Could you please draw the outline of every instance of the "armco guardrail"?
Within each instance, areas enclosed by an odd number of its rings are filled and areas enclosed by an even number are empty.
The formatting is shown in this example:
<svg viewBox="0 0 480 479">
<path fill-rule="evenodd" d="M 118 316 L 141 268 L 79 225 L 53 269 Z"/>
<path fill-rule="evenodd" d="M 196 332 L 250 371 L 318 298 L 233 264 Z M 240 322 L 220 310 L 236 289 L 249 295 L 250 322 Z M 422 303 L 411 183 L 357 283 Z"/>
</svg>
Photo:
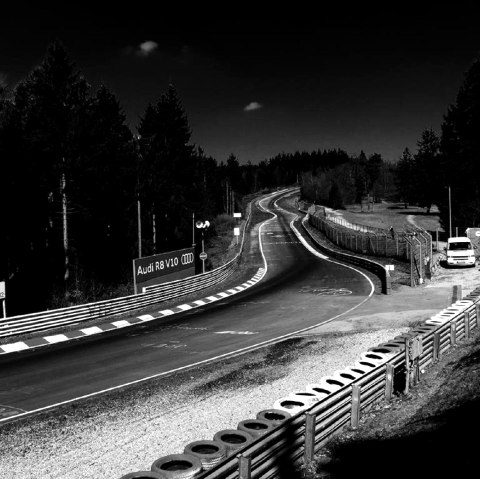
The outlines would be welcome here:
<svg viewBox="0 0 480 479">
<path fill-rule="evenodd" d="M 201 479 L 232 479 L 236 478 L 265 479 L 279 477 L 280 472 L 285 472 L 284 468 L 308 464 L 331 437 L 347 426 L 356 427 L 363 413 L 380 401 L 390 401 L 394 393 L 407 390 L 412 380 L 412 350 L 417 351 L 416 362 L 417 373 L 435 362 L 459 341 L 470 338 L 471 330 L 480 327 L 480 287 L 467 296 L 408 332 L 372 348 L 361 356 L 354 366 L 321 379 L 318 388 L 322 395 L 318 401 L 256 438 L 252 437 L 248 444 L 229 452 L 227 458 L 194 477 Z M 185 477 L 180 470 L 170 470 L 168 478 Z M 121 477 L 148 477 L 133 474 Z M 188 464 L 187 453 L 181 457 Z M 409 347 L 416 342 L 415 348 Z"/>
<path fill-rule="evenodd" d="M 41 312 L 4 318 L 0 320 L 0 337 L 5 337 L 47 330 L 88 321 L 126 313 L 152 305 L 162 301 L 169 300 L 219 284 L 224 281 L 234 272 L 239 261 L 243 250 L 246 230 L 251 218 L 251 204 L 249 204 L 247 218 L 244 226 L 241 245 L 238 253 L 233 259 L 220 267 L 208 272 L 187 278 L 155 286 L 148 287 L 144 293 L 102 301 Z"/>
<path fill-rule="evenodd" d="M 346 262 L 360 266 L 372 272 L 381 279 L 382 287 L 382 294 L 391 294 L 391 278 L 389 273 L 384 266 L 374 261 L 359 257 L 359 256 L 333 250 L 327 248 L 319 242 L 317 240 L 312 234 L 307 225 L 309 218 L 308 214 L 302 221 L 302 226 L 311 239 L 319 249 L 329 256 L 340 260 Z"/>
<path fill-rule="evenodd" d="M 234 270 L 238 261 L 238 256 L 228 263 L 210 272 L 164 284 L 145 293 L 92 303 L 42 312 L 10 317 L 0 320 L 0 337 L 10 336 L 46 330 L 96 319 L 104 318 L 129 312 L 155 304 L 161 301 L 170 300 L 220 283 L 229 277 Z"/>
</svg>

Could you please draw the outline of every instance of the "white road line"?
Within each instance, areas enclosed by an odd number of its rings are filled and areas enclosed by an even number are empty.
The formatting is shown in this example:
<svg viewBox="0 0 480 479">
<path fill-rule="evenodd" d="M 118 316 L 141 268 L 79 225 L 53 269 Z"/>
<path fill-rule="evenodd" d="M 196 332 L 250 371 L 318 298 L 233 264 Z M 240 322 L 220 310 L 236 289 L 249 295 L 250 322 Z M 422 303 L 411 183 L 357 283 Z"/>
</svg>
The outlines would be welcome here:
<svg viewBox="0 0 480 479">
<path fill-rule="evenodd" d="M 99 333 L 101 333 L 104 331 L 100 328 L 95 326 L 94 327 L 86 328 L 79 330 L 82 332 L 86 335 L 91 335 Z"/>
<path fill-rule="evenodd" d="M 220 331 L 218 332 L 214 332 L 214 334 L 225 334 L 242 335 L 249 335 L 258 334 L 258 332 L 242 331 Z"/>
<path fill-rule="evenodd" d="M 64 342 L 62 341 L 67 341 L 69 338 L 63 334 L 58 334 L 60 335 L 47 336 L 42 339 L 44 339 L 48 342 L 54 344 L 52 343 Z"/>
<path fill-rule="evenodd" d="M 23 342 L 17 342 L 15 343 L 7 344 L 0 346 L 5 352 L 15 352 L 30 349 L 28 345 Z"/>
<path fill-rule="evenodd" d="M 129 326 L 132 324 L 128 321 L 124 320 L 120 320 L 110 323 L 112 324 L 118 328 L 127 327 L 125 326 Z"/>
<path fill-rule="evenodd" d="M 182 311 L 186 311 L 187 310 L 192 309 L 192 306 L 187 304 L 182 304 L 184 305 L 180 305 L 176 307 L 182 310 Z"/>
</svg>

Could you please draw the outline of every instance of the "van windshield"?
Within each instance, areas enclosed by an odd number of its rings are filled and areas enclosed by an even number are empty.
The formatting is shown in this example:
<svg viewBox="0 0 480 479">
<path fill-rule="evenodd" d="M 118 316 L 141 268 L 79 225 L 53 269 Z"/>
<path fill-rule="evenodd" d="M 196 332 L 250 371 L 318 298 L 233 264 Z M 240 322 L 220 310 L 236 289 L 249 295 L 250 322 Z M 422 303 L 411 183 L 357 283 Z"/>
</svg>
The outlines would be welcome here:
<svg viewBox="0 0 480 479">
<path fill-rule="evenodd" d="M 453 242 L 449 244 L 449 250 L 467 250 L 472 249 L 471 243 L 469 242 Z"/>
</svg>

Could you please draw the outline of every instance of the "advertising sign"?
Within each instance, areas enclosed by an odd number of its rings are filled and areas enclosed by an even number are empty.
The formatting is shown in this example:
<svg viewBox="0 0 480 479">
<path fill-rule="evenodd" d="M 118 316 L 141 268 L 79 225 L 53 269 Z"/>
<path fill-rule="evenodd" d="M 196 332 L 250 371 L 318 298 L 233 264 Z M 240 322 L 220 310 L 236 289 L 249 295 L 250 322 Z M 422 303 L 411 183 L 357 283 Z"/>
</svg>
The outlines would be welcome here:
<svg viewBox="0 0 480 479">
<path fill-rule="evenodd" d="M 179 250 L 136 259 L 133 260 L 133 270 L 135 294 L 141 293 L 143 288 L 147 286 L 156 285 L 192 276 L 195 274 L 195 260 L 193 247 Z"/>
</svg>

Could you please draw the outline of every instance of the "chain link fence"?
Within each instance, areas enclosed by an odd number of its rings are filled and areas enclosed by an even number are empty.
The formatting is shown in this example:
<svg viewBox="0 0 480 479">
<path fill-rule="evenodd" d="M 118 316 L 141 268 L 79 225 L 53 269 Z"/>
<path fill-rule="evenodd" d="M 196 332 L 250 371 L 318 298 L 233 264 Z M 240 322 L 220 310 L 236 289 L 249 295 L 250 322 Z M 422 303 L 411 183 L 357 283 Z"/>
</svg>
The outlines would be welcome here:
<svg viewBox="0 0 480 479">
<path fill-rule="evenodd" d="M 424 283 L 425 278 L 431 278 L 432 251 L 432 236 L 426 231 L 413 225 L 400 230 L 387 230 L 349 222 L 329 214 L 323 206 L 299 204 L 300 209 L 309 212 L 309 223 L 320 231 L 334 244 L 346 250 L 370 256 L 393 258 L 410 263 L 410 286 Z"/>
</svg>

